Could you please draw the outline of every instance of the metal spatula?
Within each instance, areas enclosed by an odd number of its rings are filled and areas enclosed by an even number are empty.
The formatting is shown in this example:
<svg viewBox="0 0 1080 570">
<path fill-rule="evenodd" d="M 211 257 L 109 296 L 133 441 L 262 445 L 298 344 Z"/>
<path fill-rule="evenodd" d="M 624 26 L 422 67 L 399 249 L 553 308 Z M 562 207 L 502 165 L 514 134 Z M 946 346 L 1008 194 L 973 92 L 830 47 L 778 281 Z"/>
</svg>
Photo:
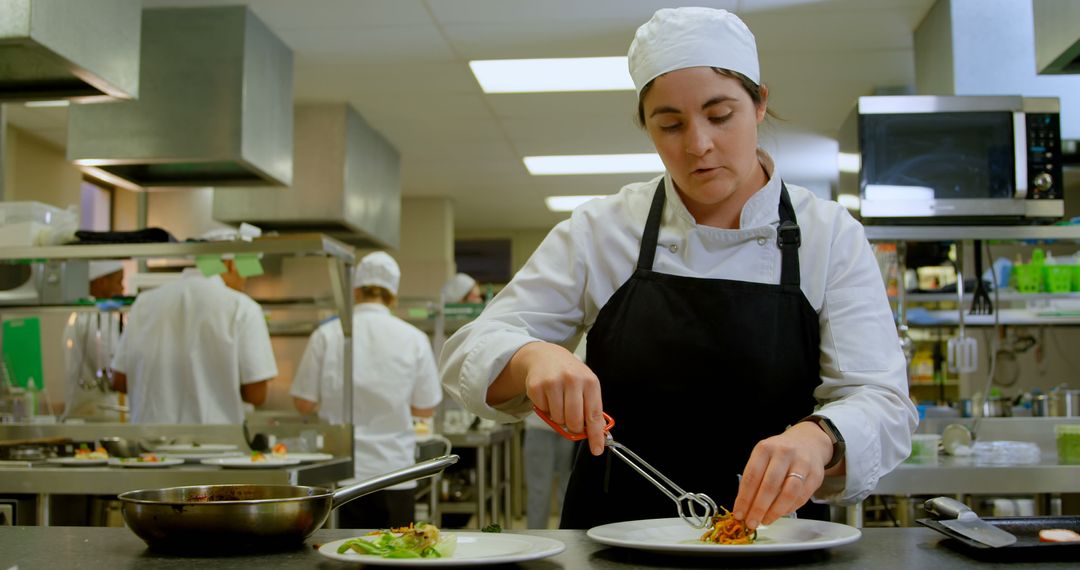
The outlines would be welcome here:
<svg viewBox="0 0 1080 570">
<path fill-rule="evenodd" d="M 957 271 L 958 315 L 958 336 L 950 339 L 947 344 L 947 359 L 949 371 L 956 373 L 971 373 L 977 369 L 978 344 L 976 339 L 965 336 L 964 319 L 964 284 L 962 272 Z"/>
</svg>

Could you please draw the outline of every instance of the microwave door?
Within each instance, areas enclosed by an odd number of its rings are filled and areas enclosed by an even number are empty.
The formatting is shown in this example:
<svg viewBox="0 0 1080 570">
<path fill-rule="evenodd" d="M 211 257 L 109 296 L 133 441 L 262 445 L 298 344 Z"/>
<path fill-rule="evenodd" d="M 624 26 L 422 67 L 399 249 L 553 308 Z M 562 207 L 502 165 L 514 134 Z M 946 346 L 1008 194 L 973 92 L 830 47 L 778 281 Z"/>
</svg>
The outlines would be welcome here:
<svg viewBox="0 0 1080 570">
<path fill-rule="evenodd" d="M 861 173 L 861 207 L 863 218 L 899 218 L 1023 217 L 1024 202 L 1016 199 L 1017 175 L 1015 168 L 1014 114 L 1010 112 L 940 112 L 907 114 L 874 114 L 861 117 L 860 138 L 863 159 Z"/>
</svg>

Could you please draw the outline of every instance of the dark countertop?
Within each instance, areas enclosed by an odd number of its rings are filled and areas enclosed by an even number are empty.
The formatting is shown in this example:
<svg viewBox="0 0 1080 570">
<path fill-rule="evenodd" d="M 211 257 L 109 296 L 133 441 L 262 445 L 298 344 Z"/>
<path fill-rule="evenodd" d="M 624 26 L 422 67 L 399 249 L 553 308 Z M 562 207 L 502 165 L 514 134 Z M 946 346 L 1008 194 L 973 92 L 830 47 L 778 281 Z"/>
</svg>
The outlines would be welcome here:
<svg viewBox="0 0 1080 570">
<path fill-rule="evenodd" d="M 929 568 L 1005 568 L 1076 569 L 1076 560 L 1055 562 L 1001 561 L 1000 554 L 990 561 L 978 561 L 948 547 L 943 536 L 926 528 L 868 528 L 858 542 L 830 550 L 799 553 L 778 557 L 680 557 L 604 546 L 591 540 L 581 531 L 515 531 L 561 540 L 567 549 L 556 557 L 515 565 L 520 568 L 551 570 L 563 569 L 686 568 L 808 568 L 898 570 Z M 192 558 L 151 552 L 140 539 L 124 528 L 62 527 L 0 527 L 0 570 L 16 567 L 21 570 L 72 568 L 178 569 L 205 568 L 355 568 L 360 567 L 327 559 L 317 553 L 311 546 L 363 534 L 355 530 L 322 530 L 315 533 L 303 548 L 287 552 L 249 555 Z"/>
</svg>

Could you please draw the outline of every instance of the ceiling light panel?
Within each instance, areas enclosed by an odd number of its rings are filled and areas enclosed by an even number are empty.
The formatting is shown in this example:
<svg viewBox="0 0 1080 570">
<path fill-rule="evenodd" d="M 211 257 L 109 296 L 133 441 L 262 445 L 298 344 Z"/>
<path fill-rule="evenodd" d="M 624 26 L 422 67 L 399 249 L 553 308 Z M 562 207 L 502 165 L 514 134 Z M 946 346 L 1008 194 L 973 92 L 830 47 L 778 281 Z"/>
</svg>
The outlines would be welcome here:
<svg viewBox="0 0 1080 570">
<path fill-rule="evenodd" d="M 479 60 L 469 61 L 470 68 L 485 93 L 516 93 L 633 90 L 634 86 L 629 74 L 626 57 L 596 57 L 588 58 Z"/>
</svg>

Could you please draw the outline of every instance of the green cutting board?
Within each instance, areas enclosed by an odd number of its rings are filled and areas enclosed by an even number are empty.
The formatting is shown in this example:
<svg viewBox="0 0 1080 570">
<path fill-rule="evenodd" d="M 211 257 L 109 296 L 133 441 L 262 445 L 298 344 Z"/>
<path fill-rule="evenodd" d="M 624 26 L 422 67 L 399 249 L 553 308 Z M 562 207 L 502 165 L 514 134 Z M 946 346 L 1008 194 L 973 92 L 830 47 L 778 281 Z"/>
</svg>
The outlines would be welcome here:
<svg viewBox="0 0 1080 570">
<path fill-rule="evenodd" d="M 29 378 L 34 378 L 36 386 L 41 390 L 44 386 L 42 366 L 40 320 L 36 317 L 29 318 L 4 320 L 2 333 L 3 351 L 3 359 L 11 375 L 13 385 L 21 387 L 27 387 Z"/>
</svg>

